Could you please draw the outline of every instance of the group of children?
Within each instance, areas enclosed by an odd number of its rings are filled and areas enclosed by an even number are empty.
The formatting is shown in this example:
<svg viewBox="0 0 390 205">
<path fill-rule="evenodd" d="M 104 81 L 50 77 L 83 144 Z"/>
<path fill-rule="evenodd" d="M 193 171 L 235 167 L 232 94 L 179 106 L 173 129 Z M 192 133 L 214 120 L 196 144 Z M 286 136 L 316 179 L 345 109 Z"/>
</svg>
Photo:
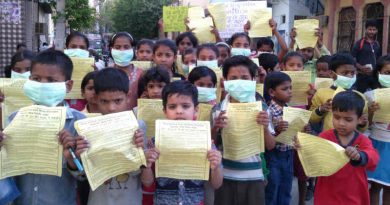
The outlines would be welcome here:
<svg viewBox="0 0 390 205">
<path fill-rule="evenodd" d="M 211 164 L 209 181 L 155 178 L 154 164 L 160 154 L 151 141 L 147 141 L 144 135 L 146 128 L 145 122 L 139 121 L 139 128 L 134 135 L 134 144 L 144 149 L 147 165 L 135 171 L 117 176 L 106 182 L 94 191 L 90 191 L 84 173 L 79 172 L 68 149 L 63 149 L 64 161 L 62 177 L 32 174 L 13 177 L 21 195 L 12 202 L 17 205 L 34 204 L 87 204 L 91 205 L 108 204 L 184 204 L 247 205 L 255 204 L 280 205 L 290 204 L 293 178 L 298 177 L 300 197 L 298 202 L 304 205 L 308 182 L 312 184 L 313 180 L 306 177 L 295 151 L 300 145 L 298 139 L 293 146 L 277 142 L 275 138 L 290 126 L 283 118 L 283 108 L 288 105 L 293 95 L 291 78 L 284 71 L 310 71 L 313 76 L 312 84 L 316 77 L 332 78 L 334 82 L 330 87 L 317 89 L 312 85 L 308 85 L 308 104 L 297 107 L 313 111 L 310 122 L 302 131 L 327 139 L 344 147 L 351 161 L 334 175 L 317 178 L 315 183 L 314 204 L 378 204 L 379 194 L 383 188 L 383 203 L 390 203 L 390 168 L 387 155 L 390 151 L 390 124 L 374 122 L 372 116 L 380 110 L 372 91 L 363 94 L 353 90 L 356 77 L 355 59 L 348 53 L 337 53 L 331 56 L 322 54 L 327 53 L 320 38 L 315 48 L 302 48 L 288 52 L 286 45 L 278 55 L 273 54 L 274 44 L 270 38 L 261 38 L 258 42 L 256 55 L 250 51 L 251 40 L 246 33 L 235 33 L 228 43 L 222 42 L 198 45 L 197 38 L 190 32 L 181 33 L 174 41 L 167 39 L 155 41 L 145 39 L 138 42 L 127 32 L 118 32 L 110 39 L 111 61 L 108 67 L 91 72 L 84 77 L 81 86 L 83 100 L 64 100 L 65 94 L 72 89 L 72 63 L 69 57 L 87 57 L 88 40 L 83 34 L 76 32 L 68 35 L 65 52 L 48 50 L 35 56 L 26 50 L 13 56 L 10 78 L 28 78 L 24 88 L 25 94 L 37 104 L 48 106 L 67 106 L 66 126 L 59 134 L 59 142 L 66 148 L 72 147 L 78 156 L 89 148 L 90 144 L 86 138 L 78 135 L 74 127 L 74 122 L 85 117 L 82 113 L 99 113 L 103 115 L 137 109 L 137 98 L 162 99 L 163 109 L 166 119 L 175 120 L 197 120 L 198 104 L 203 103 L 213 105 L 210 120 L 213 145 L 207 156 Z M 229 160 L 222 157 L 224 140 L 220 132 L 230 123 L 225 112 L 229 103 L 245 103 L 258 102 L 262 104 L 262 110 L 256 117 L 257 124 L 264 127 L 264 140 L 266 151 L 241 160 Z M 390 56 L 384 56 L 379 59 L 375 74 L 378 89 L 390 87 Z M 153 61 L 153 66 L 145 71 L 131 64 L 134 59 L 138 61 Z M 258 83 L 264 84 L 264 96 L 255 91 Z M 278 36 L 275 22 L 270 22 L 273 33 Z M 6 135 L 0 133 L 0 142 L 8 139 Z M 333 96 L 338 87 L 346 90 Z M 223 89 L 222 95 L 218 95 L 217 89 Z M 368 179 L 372 185 L 369 191 Z M 370 138 L 362 134 L 366 131 Z M 182 66 L 177 65 L 181 60 Z"/>
</svg>

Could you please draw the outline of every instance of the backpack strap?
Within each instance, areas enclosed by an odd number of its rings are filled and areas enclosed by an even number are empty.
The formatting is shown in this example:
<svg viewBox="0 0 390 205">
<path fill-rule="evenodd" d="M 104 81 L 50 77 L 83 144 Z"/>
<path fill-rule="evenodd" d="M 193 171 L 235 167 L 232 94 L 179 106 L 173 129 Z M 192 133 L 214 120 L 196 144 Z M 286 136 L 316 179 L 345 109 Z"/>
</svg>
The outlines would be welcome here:
<svg viewBox="0 0 390 205">
<path fill-rule="evenodd" d="M 359 50 L 362 50 L 364 45 L 364 41 L 365 41 L 363 37 L 360 42 L 360 46 Z"/>
</svg>

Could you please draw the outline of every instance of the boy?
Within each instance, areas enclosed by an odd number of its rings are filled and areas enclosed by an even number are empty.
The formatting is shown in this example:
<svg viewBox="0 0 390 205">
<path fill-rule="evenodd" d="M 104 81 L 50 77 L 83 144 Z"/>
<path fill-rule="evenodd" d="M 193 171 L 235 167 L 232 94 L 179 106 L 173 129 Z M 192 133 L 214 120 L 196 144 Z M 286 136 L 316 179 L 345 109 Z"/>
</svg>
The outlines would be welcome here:
<svg viewBox="0 0 390 205">
<path fill-rule="evenodd" d="M 31 72 L 31 76 L 24 86 L 25 95 L 37 104 L 47 106 L 66 106 L 66 121 L 64 129 L 59 134 L 59 142 L 64 146 L 63 155 L 64 155 L 62 177 L 48 175 L 32 174 L 26 174 L 14 177 L 18 188 L 20 189 L 21 195 L 14 203 L 16 205 L 50 205 L 54 204 L 61 205 L 76 205 L 76 178 L 82 174 L 77 170 L 68 148 L 75 148 L 75 139 L 76 131 L 74 127 L 74 122 L 86 117 L 79 112 L 65 105 L 64 96 L 72 89 L 73 82 L 71 79 L 73 68 L 72 61 L 63 53 L 59 51 L 51 50 L 40 53 L 32 63 Z M 0 131 L 0 143 L 6 137 Z M 16 113 L 10 115 L 10 121 L 15 117 Z"/>
<path fill-rule="evenodd" d="M 273 149 L 276 144 L 271 134 L 270 124 L 266 105 L 262 97 L 256 94 L 255 87 L 255 82 L 257 67 L 248 57 L 242 56 L 235 56 L 226 60 L 223 66 L 223 76 L 225 81 L 224 86 L 228 94 L 222 102 L 213 108 L 213 122 L 212 135 L 214 140 L 221 141 L 221 129 L 227 126 L 228 119 L 225 115 L 228 103 L 239 103 L 261 101 L 263 105 L 263 111 L 259 112 L 257 116 L 257 123 L 264 126 L 265 145 L 267 149 Z M 215 192 L 215 204 L 234 205 L 247 204 L 245 205 L 260 204 L 264 204 L 265 195 L 264 192 L 265 187 L 263 171 L 259 154 L 240 160 L 235 161 L 226 159 L 222 159 L 224 179 L 222 187 Z M 221 142 L 216 143 L 221 145 Z"/>
<path fill-rule="evenodd" d="M 379 156 L 377 152 L 373 147 L 370 140 L 365 136 L 357 132 L 356 128 L 362 120 L 363 109 L 365 105 L 365 101 L 358 93 L 351 91 L 346 91 L 338 93 L 332 100 L 333 123 L 334 129 L 326 131 L 320 134 L 320 137 L 338 144 L 345 148 L 346 155 L 350 158 L 350 162 L 336 173 L 330 176 L 317 178 L 315 190 L 314 201 L 314 205 L 331 204 L 344 204 L 365 205 L 370 204 L 367 179 L 366 170 L 374 170 L 379 160 Z"/>
<path fill-rule="evenodd" d="M 334 81 L 334 85 L 329 88 L 322 88 L 318 89 L 312 99 L 311 110 L 313 111 L 311 116 L 310 123 L 318 123 L 323 121 L 323 126 L 322 131 L 324 131 L 333 128 L 332 120 L 331 103 L 335 90 L 339 87 L 347 90 L 351 89 L 356 80 L 356 74 L 355 61 L 351 55 L 347 53 L 337 53 L 332 56 L 329 65 L 331 72 L 330 74 Z M 358 129 L 363 132 L 367 126 L 367 120 L 364 120 L 358 123 Z M 364 114 L 365 119 L 368 112 L 366 105 L 363 112 Z M 363 95 L 357 91 L 353 91 L 361 95 L 365 99 Z"/>
<path fill-rule="evenodd" d="M 198 109 L 198 92 L 196 87 L 188 81 L 175 81 L 164 87 L 162 95 L 163 103 L 163 109 L 166 119 L 171 120 L 194 120 Z M 155 198 L 154 205 L 179 204 L 190 204 L 199 205 L 204 204 L 204 181 L 196 180 L 182 180 L 166 178 L 156 178 L 155 184 L 156 184 Z M 220 187 L 222 183 L 222 171 L 220 166 L 221 162 L 221 153 L 214 148 L 208 151 L 207 157 L 210 162 L 210 183 L 214 189 Z M 159 152 L 155 147 L 148 152 L 146 157 L 148 165 L 146 169 L 151 177 L 154 177 L 152 165 L 159 157 Z M 142 184 L 146 187 L 150 187 L 154 181 Z"/>
<path fill-rule="evenodd" d="M 316 62 L 316 66 L 317 78 L 328 78 L 332 77 L 330 75 L 329 63 L 330 63 L 331 56 L 327 55 L 323 55 L 325 56 L 321 56 Z"/>
<path fill-rule="evenodd" d="M 127 111 L 128 107 L 129 80 L 125 72 L 114 68 L 105 68 L 97 73 L 94 79 L 94 87 L 99 110 L 103 115 L 120 112 Z M 127 204 L 136 205 L 140 205 L 142 201 L 141 182 L 140 177 L 143 177 L 143 171 L 138 170 L 133 172 L 122 174 L 107 181 L 95 190 L 90 192 L 88 203 L 90 205 L 122 205 Z M 134 142 L 137 147 L 144 147 L 144 133 L 146 128 L 143 122 L 138 121 L 140 129 L 137 130 L 134 135 Z M 77 148 L 76 155 L 80 156 L 82 152 L 86 151 L 89 147 L 89 143 L 84 137 L 78 136 L 77 139 Z M 148 180 L 147 178 L 143 179 L 144 180 Z"/>
</svg>

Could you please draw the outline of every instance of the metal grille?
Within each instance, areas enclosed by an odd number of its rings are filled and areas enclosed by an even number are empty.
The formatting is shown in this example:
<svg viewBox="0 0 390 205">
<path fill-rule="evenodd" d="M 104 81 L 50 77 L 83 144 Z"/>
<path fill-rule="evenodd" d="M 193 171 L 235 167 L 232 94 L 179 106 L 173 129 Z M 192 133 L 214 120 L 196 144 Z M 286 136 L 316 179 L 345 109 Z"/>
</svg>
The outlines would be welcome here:
<svg viewBox="0 0 390 205">
<path fill-rule="evenodd" d="M 356 13 L 353 7 L 348 7 L 342 9 L 339 14 L 338 32 L 337 43 L 337 51 L 351 51 L 352 47 L 354 43 L 355 37 L 356 16 Z"/>
</svg>

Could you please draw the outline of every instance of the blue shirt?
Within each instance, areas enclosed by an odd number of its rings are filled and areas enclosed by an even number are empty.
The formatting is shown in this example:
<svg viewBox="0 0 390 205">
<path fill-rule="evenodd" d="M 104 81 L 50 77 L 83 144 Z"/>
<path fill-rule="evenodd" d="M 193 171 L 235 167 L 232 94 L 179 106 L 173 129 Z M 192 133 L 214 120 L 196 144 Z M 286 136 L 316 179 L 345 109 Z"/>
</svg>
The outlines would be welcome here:
<svg viewBox="0 0 390 205">
<path fill-rule="evenodd" d="M 63 167 L 62 176 L 60 177 L 48 175 L 32 174 L 26 174 L 19 176 L 14 177 L 17 185 L 22 195 L 16 199 L 14 203 L 16 205 L 76 205 L 76 177 L 80 175 L 80 172 L 67 169 L 67 163 L 65 159 L 63 159 Z M 64 129 L 68 131 L 74 136 L 76 136 L 76 131 L 74 127 L 74 122 L 81 119 L 86 118 L 83 114 L 71 108 L 67 107 L 66 112 L 66 120 Z M 13 113 L 10 117 L 10 122 L 15 117 L 16 113 Z"/>
</svg>

